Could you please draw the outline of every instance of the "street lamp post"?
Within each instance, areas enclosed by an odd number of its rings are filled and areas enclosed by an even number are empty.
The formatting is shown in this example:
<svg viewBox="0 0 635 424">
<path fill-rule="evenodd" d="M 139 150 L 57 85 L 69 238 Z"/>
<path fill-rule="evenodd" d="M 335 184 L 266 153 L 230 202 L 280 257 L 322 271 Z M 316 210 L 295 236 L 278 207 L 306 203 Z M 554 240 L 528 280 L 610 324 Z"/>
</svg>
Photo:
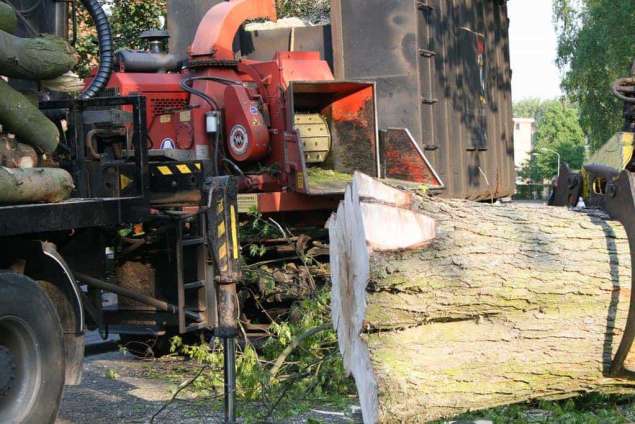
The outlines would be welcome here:
<svg viewBox="0 0 635 424">
<path fill-rule="evenodd" d="M 557 167 L 557 174 L 558 178 L 560 175 L 561 159 L 561 155 L 555 150 L 547 148 L 542 148 L 538 150 L 545 152 L 549 152 L 554 153 L 557 157 L 558 164 Z"/>
</svg>

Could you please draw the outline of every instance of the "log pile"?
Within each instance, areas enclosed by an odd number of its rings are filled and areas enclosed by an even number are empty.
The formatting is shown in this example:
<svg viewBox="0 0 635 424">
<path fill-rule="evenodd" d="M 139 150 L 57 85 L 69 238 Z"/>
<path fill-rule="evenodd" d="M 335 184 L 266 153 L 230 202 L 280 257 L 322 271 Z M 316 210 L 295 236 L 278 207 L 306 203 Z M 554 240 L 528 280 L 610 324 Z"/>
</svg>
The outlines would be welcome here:
<svg viewBox="0 0 635 424">
<path fill-rule="evenodd" d="M 347 190 L 345 199 L 329 221 L 332 288 L 332 316 L 347 371 L 355 377 L 365 423 L 403 422 L 422 423 L 466 412 L 540 398 L 565 398 L 592 391 L 606 393 L 635 392 L 635 381 L 608 377 L 608 371 L 622 334 L 628 310 L 631 276 L 629 249 L 624 229 L 596 210 L 576 212 L 556 208 L 515 205 L 488 205 L 465 201 L 453 201 L 427 197 L 412 189 L 394 188 L 358 173 Z M 628 358 L 626 365 L 632 370 L 635 358 Z"/>
<path fill-rule="evenodd" d="M 38 109 L 38 105 L 9 85 L 5 78 L 12 78 L 39 82 L 59 79 L 77 65 L 77 55 L 65 40 L 55 36 L 45 35 L 34 38 L 21 38 L 13 35 L 17 29 L 17 16 L 15 10 L 8 4 L 0 2 L 0 99 L 0 189 L 0 204 L 7 204 L 41 202 L 58 202 L 67 199 L 74 187 L 71 175 L 62 169 L 50 168 L 37 168 L 40 154 L 52 155 L 58 147 L 60 135 L 58 127 L 52 122 Z"/>
</svg>

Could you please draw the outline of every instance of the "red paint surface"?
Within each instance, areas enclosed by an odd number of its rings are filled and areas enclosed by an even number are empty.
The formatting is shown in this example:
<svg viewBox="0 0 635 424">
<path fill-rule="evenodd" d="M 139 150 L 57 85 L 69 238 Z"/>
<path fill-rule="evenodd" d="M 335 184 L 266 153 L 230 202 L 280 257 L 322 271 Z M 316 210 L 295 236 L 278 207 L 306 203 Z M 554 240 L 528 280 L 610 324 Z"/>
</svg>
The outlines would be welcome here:
<svg viewBox="0 0 635 424">
<path fill-rule="evenodd" d="M 275 4 L 275 0 L 232 0 L 226 2 L 222 2 L 211 8 L 203 18 L 199 26 L 191 47 L 191 56 L 199 58 L 209 56 L 219 60 L 234 59 L 233 46 L 233 41 L 238 30 L 243 22 L 260 18 L 268 19 L 273 21 L 277 19 Z"/>
<path fill-rule="evenodd" d="M 354 120 L 360 120 L 362 110 L 366 107 L 368 102 L 373 100 L 374 93 L 373 86 L 370 85 L 365 88 L 344 97 L 333 104 L 332 111 L 332 118 L 337 121 Z M 347 87 L 342 87 L 343 91 Z"/>
<path fill-rule="evenodd" d="M 241 182 L 241 192 L 258 192 L 262 212 L 330 210 L 337 206 L 339 198 L 327 197 L 312 197 L 302 193 L 307 188 L 295 186 L 303 180 L 297 176 L 304 173 L 303 157 L 298 136 L 293 127 L 293 96 L 289 87 L 297 82 L 302 85 L 301 95 L 323 102 L 318 109 L 325 115 L 337 121 L 356 121 L 351 127 L 372 128 L 374 141 L 374 114 L 366 114 L 368 104 L 374 104 L 374 88 L 373 84 L 335 81 L 327 62 L 321 60 L 318 52 L 280 52 L 271 61 L 261 62 L 242 60 L 234 66 L 213 66 L 169 74 L 114 73 L 108 87 L 118 89 L 120 95 L 141 94 L 148 99 L 147 121 L 152 148 L 157 150 L 166 139 L 173 140 L 177 148 L 196 151 L 196 159 L 210 159 L 214 157 L 214 142 L 206 132 L 205 116 L 213 107 L 204 100 L 181 89 L 181 80 L 191 76 L 213 76 L 246 83 L 242 85 L 229 85 L 216 81 L 194 81 L 192 87 L 212 97 L 225 114 L 225 136 L 237 124 L 243 125 L 249 132 L 250 141 L 254 143 L 245 155 L 232 158 L 238 163 L 257 160 L 263 169 L 276 170 L 248 176 Z M 234 59 L 232 49 L 234 34 L 245 20 L 261 17 L 275 18 L 274 0 L 232 0 L 220 4 L 211 9 L 201 23 L 191 50 L 192 58 L 196 60 L 207 59 L 221 60 Z M 181 112 L 190 112 L 191 120 L 185 123 L 181 120 Z M 201 157 L 202 152 L 210 152 L 206 157 Z"/>
<path fill-rule="evenodd" d="M 318 197 L 292 192 L 273 192 L 271 193 L 262 193 L 258 195 L 258 210 L 262 213 L 272 213 L 302 211 L 323 210 L 335 210 L 341 200 L 340 196 Z"/>
</svg>

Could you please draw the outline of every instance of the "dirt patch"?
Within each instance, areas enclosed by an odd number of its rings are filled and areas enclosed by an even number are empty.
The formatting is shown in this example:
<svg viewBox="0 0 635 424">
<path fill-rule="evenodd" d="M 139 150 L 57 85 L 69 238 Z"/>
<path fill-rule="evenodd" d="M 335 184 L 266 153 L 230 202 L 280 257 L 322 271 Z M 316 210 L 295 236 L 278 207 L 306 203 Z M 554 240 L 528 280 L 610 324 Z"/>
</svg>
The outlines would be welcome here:
<svg viewBox="0 0 635 424">
<path fill-rule="evenodd" d="M 58 419 L 55 424 L 82 424 L 149 423 L 152 416 L 171 398 L 179 383 L 193 377 L 199 368 L 195 363 L 178 358 L 169 358 L 152 361 L 137 360 L 131 356 L 116 352 L 88 358 L 84 363 L 84 378 L 80 386 L 66 388 Z M 186 393 L 179 396 L 180 400 L 173 403 L 155 419 L 154 423 L 223 423 L 223 413 L 217 409 L 218 403 L 214 404 L 208 399 L 196 399 Z M 360 423 L 361 419 L 353 410 L 341 411 L 333 411 L 328 408 L 317 408 L 310 412 L 284 422 L 293 424 L 308 423 L 341 424 Z"/>
</svg>

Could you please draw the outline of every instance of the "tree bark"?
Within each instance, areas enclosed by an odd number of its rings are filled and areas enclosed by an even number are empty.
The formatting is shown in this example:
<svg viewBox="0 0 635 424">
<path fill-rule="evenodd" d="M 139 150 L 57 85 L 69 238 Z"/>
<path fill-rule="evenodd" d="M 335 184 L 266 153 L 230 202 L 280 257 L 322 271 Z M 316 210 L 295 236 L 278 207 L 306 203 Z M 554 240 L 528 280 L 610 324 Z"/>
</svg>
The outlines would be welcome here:
<svg viewBox="0 0 635 424">
<path fill-rule="evenodd" d="M 630 297 L 631 266 L 627 239 L 622 226 L 596 211 L 578 213 L 562 209 L 516 205 L 488 205 L 466 201 L 435 199 L 417 194 L 416 190 L 396 190 L 358 173 L 347 190 L 345 199 L 329 222 L 333 290 L 332 313 L 345 366 L 356 380 L 365 423 L 386 422 L 422 423 L 475 410 L 540 398 L 563 398 L 591 391 L 610 393 L 635 391 L 635 382 L 606 376 L 623 331 Z M 629 356 L 626 365 L 635 365 Z"/>
<path fill-rule="evenodd" d="M 39 203 L 57 203 L 68 199 L 74 187 L 73 181 L 71 176 L 67 171 L 57 168 L 30 168 L 28 169 L 0 167 L 0 204 Z"/>
<path fill-rule="evenodd" d="M 78 62 L 76 53 L 64 39 L 50 35 L 45 35 L 35 38 L 21 38 L 0 30 L 0 74 L 12 78 L 23 79 L 37 81 L 54 79 L 64 74 L 74 68 Z"/>
<path fill-rule="evenodd" d="M 44 153 L 51 153 L 55 151 L 59 142 L 59 131 L 55 124 L 48 119 L 28 98 L 8 85 L 4 80 L 0 79 L 0 119 L 0 123 L 6 131 L 14 133 L 20 142 L 25 143 L 37 148 Z"/>
<path fill-rule="evenodd" d="M 0 2 L 0 31 L 4 31 L 8 33 L 13 34 L 16 32 L 18 24 L 17 16 L 14 8 L 6 3 Z"/>
</svg>

